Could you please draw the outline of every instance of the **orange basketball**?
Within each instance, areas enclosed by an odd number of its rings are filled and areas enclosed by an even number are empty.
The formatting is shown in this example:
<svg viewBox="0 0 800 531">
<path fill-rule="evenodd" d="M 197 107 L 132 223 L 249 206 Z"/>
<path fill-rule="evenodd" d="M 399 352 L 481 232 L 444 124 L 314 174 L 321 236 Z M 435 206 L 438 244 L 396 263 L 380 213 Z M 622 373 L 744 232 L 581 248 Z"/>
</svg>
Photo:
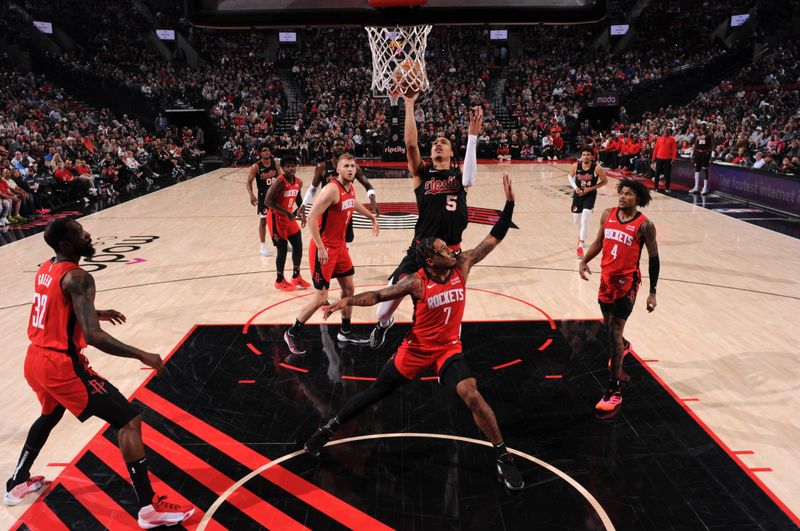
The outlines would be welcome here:
<svg viewBox="0 0 800 531">
<path fill-rule="evenodd" d="M 395 67 L 393 74 L 395 82 L 395 86 L 398 91 L 404 94 L 418 91 L 420 85 L 419 80 L 423 79 L 423 67 L 421 61 L 406 58 Z"/>
</svg>

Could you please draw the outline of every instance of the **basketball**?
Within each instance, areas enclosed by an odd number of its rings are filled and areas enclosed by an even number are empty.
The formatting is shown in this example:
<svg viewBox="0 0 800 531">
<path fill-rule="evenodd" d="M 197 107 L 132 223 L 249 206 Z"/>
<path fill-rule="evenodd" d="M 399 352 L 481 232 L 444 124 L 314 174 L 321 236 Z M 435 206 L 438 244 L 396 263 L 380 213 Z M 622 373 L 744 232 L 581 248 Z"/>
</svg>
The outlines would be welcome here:
<svg viewBox="0 0 800 531">
<path fill-rule="evenodd" d="M 394 68 L 393 77 L 396 91 L 408 95 L 418 92 L 420 87 L 420 81 L 423 77 L 423 66 L 421 60 L 414 60 L 407 58 L 401 62 Z"/>
</svg>

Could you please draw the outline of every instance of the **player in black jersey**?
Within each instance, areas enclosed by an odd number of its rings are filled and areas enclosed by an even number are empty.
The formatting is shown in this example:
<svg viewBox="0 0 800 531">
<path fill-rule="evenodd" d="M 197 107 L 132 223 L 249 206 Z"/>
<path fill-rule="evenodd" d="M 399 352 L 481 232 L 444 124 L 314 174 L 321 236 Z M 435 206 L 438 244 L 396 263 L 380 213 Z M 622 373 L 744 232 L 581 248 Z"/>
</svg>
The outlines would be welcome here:
<svg viewBox="0 0 800 531">
<path fill-rule="evenodd" d="M 709 168 L 711 157 L 711 139 L 707 132 L 705 125 L 701 125 L 694 139 L 692 157 L 695 168 L 695 172 L 694 176 L 695 182 L 694 188 L 689 191 L 689 193 L 700 193 L 704 195 L 708 193 L 708 188 Z M 701 191 L 700 187 L 700 179 L 701 171 L 703 174 L 703 186 Z"/>
<path fill-rule="evenodd" d="M 389 278 L 390 286 L 405 276 L 414 273 L 420 268 L 415 253 L 416 243 L 427 237 L 441 238 L 450 249 L 458 253 L 462 239 L 462 234 L 468 223 L 468 217 L 466 197 L 468 188 L 474 185 L 477 172 L 477 160 L 476 155 L 477 139 L 483 124 L 483 111 L 480 107 L 470 110 L 469 133 L 463 173 L 453 165 L 453 148 L 450 141 L 444 136 L 436 138 L 431 145 L 431 163 L 424 162 L 420 154 L 414 108 L 418 94 L 403 95 L 405 103 L 405 114 L 404 137 L 409 170 L 411 174 L 418 211 L 414 237 L 403 260 Z M 375 350 L 384 344 L 387 331 L 394 323 L 393 315 L 402 299 L 380 302 L 376 311 L 378 321 L 370 336 L 370 346 Z"/>
<path fill-rule="evenodd" d="M 338 159 L 345 151 L 345 146 L 344 141 L 341 137 L 337 137 L 332 144 L 332 154 L 331 158 L 320 163 L 316 166 L 312 182 L 303 199 L 303 205 L 310 205 L 317 190 L 322 188 L 329 182 L 336 179 L 338 174 L 337 169 Z M 364 187 L 370 200 L 371 208 L 377 217 L 380 213 L 377 204 L 376 193 L 373 186 L 365 176 L 361 169 L 357 164 L 356 169 L 356 180 L 361 183 Z M 347 227 L 346 240 L 348 249 L 354 239 L 353 222 L 352 217 Z"/>
<path fill-rule="evenodd" d="M 260 255 L 267 257 L 272 255 L 266 242 L 266 218 L 267 208 L 265 201 L 268 189 L 282 173 L 280 166 L 273 156 L 269 147 L 263 146 L 260 151 L 261 159 L 250 167 L 246 185 L 249 195 L 251 205 L 256 206 L 259 220 Z M 253 181 L 256 181 L 258 196 L 254 195 L 253 188 Z"/>
<path fill-rule="evenodd" d="M 594 208 L 597 195 L 597 190 L 607 184 L 607 178 L 603 168 L 593 161 L 593 150 L 589 147 L 584 147 L 581 152 L 581 159 L 570 168 L 568 176 L 569 183 L 574 190 L 571 211 L 572 209 L 574 223 L 579 226 L 579 238 L 577 248 L 577 257 L 582 258 L 584 254 L 584 248 L 587 235 L 589 218 Z"/>
</svg>

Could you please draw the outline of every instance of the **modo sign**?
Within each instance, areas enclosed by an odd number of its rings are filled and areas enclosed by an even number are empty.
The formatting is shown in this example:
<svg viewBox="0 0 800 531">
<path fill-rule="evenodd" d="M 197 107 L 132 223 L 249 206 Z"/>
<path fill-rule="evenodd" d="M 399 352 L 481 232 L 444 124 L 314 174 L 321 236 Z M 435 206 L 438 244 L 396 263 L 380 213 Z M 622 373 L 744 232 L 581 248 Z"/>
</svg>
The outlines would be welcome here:
<svg viewBox="0 0 800 531">
<path fill-rule="evenodd" d="M 611 107 L 620 105 L 620 101 L 618 93 L 604 92 L 596 94 L 593 101 L 593 105 L 596 107 L 608 106 Z"/>
</svg>

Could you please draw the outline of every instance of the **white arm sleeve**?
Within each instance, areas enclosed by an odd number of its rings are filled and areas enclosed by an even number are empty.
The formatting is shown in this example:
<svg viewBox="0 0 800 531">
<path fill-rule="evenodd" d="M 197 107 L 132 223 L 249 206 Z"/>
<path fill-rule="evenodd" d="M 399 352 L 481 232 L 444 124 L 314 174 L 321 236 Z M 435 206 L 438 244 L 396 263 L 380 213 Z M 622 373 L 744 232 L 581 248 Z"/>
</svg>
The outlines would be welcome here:
<svg viewBox="0 0 800 531">
<path fill-rule="evenodd" d="M 475 184 L 477 175 L 477 159 L 476 155 L 477 141 L 477 135 L 469 135 L 464 162 L 464 167 L 462 177 L 462 183 L 465 188 L 469 188 Z"/>
<path fill-rule="evenodd" d="M 576 178 L 575 175 L 569 174 L 568 177 L 569 183 L 574 190 L 577 190 Z"/>
<path fill-rule="evenodd" d="M 310 205 L 315 194 L 317 190 L 317 187 L 313 186 L 309 186 L 308 190 L 303 198 L 303 205 Z"/>
</svg>

